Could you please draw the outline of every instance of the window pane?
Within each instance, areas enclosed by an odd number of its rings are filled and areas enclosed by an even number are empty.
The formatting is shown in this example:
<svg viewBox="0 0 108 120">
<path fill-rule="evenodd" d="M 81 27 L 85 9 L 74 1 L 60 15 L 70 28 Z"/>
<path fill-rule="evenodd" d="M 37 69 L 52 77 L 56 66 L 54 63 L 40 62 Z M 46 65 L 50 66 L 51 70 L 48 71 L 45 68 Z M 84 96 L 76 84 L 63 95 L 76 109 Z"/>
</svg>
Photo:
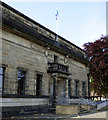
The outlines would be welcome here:
<svg viewBox="0 0 108 120">
<path fill-rule="evenodd" d="M 0 74 L 3 74 L 3 68 L 0 67 Z"/>
<path fill-rule="evenodd" d="M 37 74 L 37 78 L 36 89 L 36 95 L 38 96 L 42 94 L 42 75 L 41 74 Z"/>
<path fill-rule="evenodd" d="M 58 57 L 54 55 L 54 62 L 58 62 Z"/>
<path fill-rule="evenodd" d="M 70 98 L 71 95 L 71 80 L 68 80 L 68 94 Z"/>
<path fill-rule="evenodd" d="M 79 95 L 79 81 L 76 81 L 76 97 L 80 96 Z"/>
<path fill-rule="evenodd" d="M 20 71 L 19 69 L 18 74 L 18 94 L 21 95 L 25 94 L 25 77 L 26 71 Z"/>
<path fill-rule="evenodd" d="M 0 76 L 0 87 L 2 87 L 3 80 L 3 76 L 1 74 Z"/>
<path fill-rule="evenodd" d="M 82 85 L 83 89 L 83 97 L 87 96 L 86 95 L 86 83 L 84 81 Z"/>
</svg>

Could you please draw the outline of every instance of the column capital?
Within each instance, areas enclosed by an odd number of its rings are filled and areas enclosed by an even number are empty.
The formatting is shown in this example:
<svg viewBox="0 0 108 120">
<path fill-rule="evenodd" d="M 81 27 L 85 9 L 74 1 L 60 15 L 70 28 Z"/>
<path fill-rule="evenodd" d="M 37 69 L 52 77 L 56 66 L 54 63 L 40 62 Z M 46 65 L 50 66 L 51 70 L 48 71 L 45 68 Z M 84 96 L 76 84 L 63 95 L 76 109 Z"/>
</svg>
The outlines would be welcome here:
<svg viewBox="0 0 108 120">
<path fill-rule="evenodd" d="M 57 73 L 54 73 L 51 75 L 53 78 L 58 77 Z"/>
<path fill-rule="evenodd" d="M 73 79 L 69 77 L 65 78 L 68 80 L 72 80 Z"/>
</svg>

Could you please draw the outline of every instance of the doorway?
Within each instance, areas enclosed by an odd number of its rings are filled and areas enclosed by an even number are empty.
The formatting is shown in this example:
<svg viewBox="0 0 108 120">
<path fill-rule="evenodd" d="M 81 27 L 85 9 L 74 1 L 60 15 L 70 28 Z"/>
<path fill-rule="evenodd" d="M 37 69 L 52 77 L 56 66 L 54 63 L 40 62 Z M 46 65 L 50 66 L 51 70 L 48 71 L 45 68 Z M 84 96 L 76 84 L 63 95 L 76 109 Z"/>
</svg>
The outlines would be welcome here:
<svg viewBox="0 0 108 120">
<path fill-rule="evenodd" d="M 57 104 L 63 104 L 65 101 L 65 80 L 63 79 L 58 79 L 57 84 Z"/>
</svg>

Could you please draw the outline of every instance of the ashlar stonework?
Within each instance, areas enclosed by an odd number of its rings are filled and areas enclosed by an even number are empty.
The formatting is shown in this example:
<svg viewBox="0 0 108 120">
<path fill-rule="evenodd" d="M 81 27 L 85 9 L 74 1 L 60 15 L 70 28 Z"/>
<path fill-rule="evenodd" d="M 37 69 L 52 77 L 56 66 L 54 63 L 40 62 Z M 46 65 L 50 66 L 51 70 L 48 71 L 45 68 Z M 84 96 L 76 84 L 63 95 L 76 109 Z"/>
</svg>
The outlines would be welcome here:
<svg viewBox="0 0 108 120">
<path fill-rule="evenodd" d="M 75 99 L 84 98 L 89 96 L 89 64 L 86 52 L 80 48 L 58 35 L 58 41 L 56 41 L 57 34 L 53 32 L 21 13 L 6 4 L 1 2 L 0 6 L 2 7 L 2 34 L 1 38 L 2 45 L 1 43 L 2 48 L 1 52 L 2 56 L 2 61 L 0 61 L 0 76 L 1 84 L 2 108 L 2 113 L 5 117 L 10 115 L 21 114 L 26 114 L 30 111 L 33 111 L 30 113 L 38 113 L 47 112 L 50 110 L 55 110 L 56 105 L 70 105 L 70 99 Z"/>
</svg>

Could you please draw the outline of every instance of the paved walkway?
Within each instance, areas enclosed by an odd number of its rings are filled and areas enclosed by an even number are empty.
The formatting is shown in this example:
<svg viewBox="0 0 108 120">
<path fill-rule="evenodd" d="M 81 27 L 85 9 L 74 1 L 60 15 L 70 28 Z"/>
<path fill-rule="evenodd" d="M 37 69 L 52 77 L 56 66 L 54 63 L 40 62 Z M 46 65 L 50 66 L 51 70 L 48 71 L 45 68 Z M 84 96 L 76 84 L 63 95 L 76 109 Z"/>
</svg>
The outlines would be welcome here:
<svg viewBox="0 0 108 120">
<path fill-rule="evenodd" d="M 75 118 L 107 118 L 108 120 L 108 111 L 102 111 L 98 112 L 93 112 L 80 115 L 79 115 Z"/>
<path fill-rule="evenodd" d="M 30 115 L 16 116 L 10 118 L 2 119 L 5 120 L 79 120 L 80 117 L 80 120 L 108 120 L 108 114 L 107 116 L 108 111 L 103 111 L 99 112 L 95 111 L 93 112 L 92 110 L 92 112 L 79 115 L 73 115 L 75 116 L 69 115 L 63 115 L 49 114 L 38 114 Z"/>
<path fill-rule="evenodd" d="M 70 119 L 74 117 L 78 117 L 78 115 L 73 116 L 71 115 L 63 115 L 49 114 L 32 114 L 34 115 L 29 115 L 19 116 L 15 116 L 10 118 L 2 119 L 5 120 L 63 120 L 68 118 L 69 119 Z"/>
</svg>

